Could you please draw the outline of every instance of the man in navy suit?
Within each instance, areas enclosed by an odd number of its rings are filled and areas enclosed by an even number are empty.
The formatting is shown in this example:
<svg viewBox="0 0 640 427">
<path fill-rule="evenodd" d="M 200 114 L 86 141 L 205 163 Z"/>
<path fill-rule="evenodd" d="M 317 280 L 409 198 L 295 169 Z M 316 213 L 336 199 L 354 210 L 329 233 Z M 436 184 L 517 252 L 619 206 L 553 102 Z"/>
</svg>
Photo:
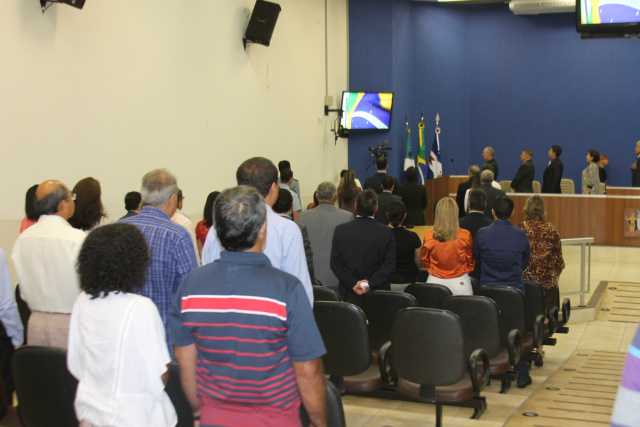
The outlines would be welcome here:
<svg viewBox="0 0 640 427">
<path fill-rule="evenodd" d="M 366 178 L 365 181 L 363 190 L 370 189 L 374 190 L 377 194 L 381 194 L 383 190 L 381 186 L 382 180 L 385 176 L 390 176 L 393 180 L 394 189 L 392 193 L 397 196 L 401 196 L 400 189 L 397 179 L 391 175 L 387 175 L 388 163 L 386 157 L 378 157 L 376 160 L 376 165 L 377 173 L 373 175 Z"/>
<path fill-rule="evenodd" d="M 471 234 L 474 244 L 478 230 L 493 223 L 493 220 L 486 217 L 483 213 L 486 203 L 487 197 L 485 191 L 480 188 L 470 191 L 468 203 L 469 211 L 467 215 L 459 220 L 460 228 L 468 230 Z M 473 271 L 469 275 L 479 281 L 481 276 L 481 270 L 480 263 L 476 262 Z"/>
<path fill-rule="evenodd" d="M 563 163 L 559 158 L 562 152 L 562 148 L 557 145 L 553 145 L 550 149 L 548 153 L 550 160 L 543 174 L 543 180 L 541 192 L 544 193 L 554 193 L 561 194 L 561 183 L 563 172 Z"/>
<path fill-rule="evenodd" d="M 515 193 L 533 193 L 533 182 L 535 174 L 535 168 L 532 161 L 533 151 L 530 149 L 525 149 L 521 154 L 522 165 L 520 167 L 512 181 L 511 187 Z"/>
<path fill-rule="evenodd" d="M 390 278 L 396 267 L 396 243 L 391 228 L 375 220 L 374 215 L 377 209 L 377 196 L 372 189 L 361 191 L 356 200 L 357 217 L 353 221 L 336 226 L 333 237 L 330 266 L 339 281 L 339 292 L 343 300 L 362 307 L 364 295 L 372 290 L 390 290 Z"/>
</svg>

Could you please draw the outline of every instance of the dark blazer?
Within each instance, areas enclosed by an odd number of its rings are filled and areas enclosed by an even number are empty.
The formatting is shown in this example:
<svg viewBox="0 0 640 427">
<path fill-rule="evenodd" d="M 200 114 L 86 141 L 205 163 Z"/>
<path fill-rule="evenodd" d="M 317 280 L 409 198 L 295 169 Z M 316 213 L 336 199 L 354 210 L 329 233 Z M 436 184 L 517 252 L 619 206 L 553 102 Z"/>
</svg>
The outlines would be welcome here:
<svg viewBox="0 0 640 427">
<path fill-rule="evenodd" d="M 563 173 L 563 162 L 557 158 L 550 161 L 545 170 L 543 174 L 542 193 L 561 193 L 561 181 Z"/>
<path fill-rule="evenodd" d="M 639 156 L 636 161 L 636 169 L 632 169 L 632 187 L 640 187 L 640 156 Z"/>
<path fill-rule="evenodd" d="M 472 184 L 472 177 L 468 181 L 460 183 L 457 190 L 456 198 L 456 202 L 458 206 L 459 210 L 459 218 L 465 217 L 466 207 L 464 204 L 465 195 L 467 190 L 471 188 Z"/>
<path fill-rule="evenodd" d="M 506 196 L 506 193 L 502 190 L 496 189 L 490 184 L 484 184 L 479 188 L 486 192 L 487 198 L 486 206 L 484 212 L 485 217 L 493 220 L 493 216 L 492 212 L 496 198 L 501 195 Z"/>
<path fill-rule="evenodd" d="M 379 171 L 373 175 L 366 178 L 363 189 L 373 189 L 377 194 L 381 194 L 383 190 L 381 186 L 382 178 L 387 174 L 383 171 Z M 394 184 L 394 189 L 392 193 L 395 195 L 400 196 L 400 187 L 397 179 L 392 176 Z"/>
<path fill-rule="evenodd" d="M 127 212 L 128 213 L 119 219 L 127 218 L 133 216 L 135 216 L 139 214 L 139 212 L 135 210 L 130 210 Z"/>
<path fill-rule="evenodd" d="M 498 179 L 498 165 L 495 159 L 495 158 L 492 159 L 486 162 L 492 166 L 494 170 L 494 180 L 497 181 Z"/>
<path fill-rule="evenodd" d="M 391 228 L 380 223 L 371 218 L 358 217 L 353 221 L 337 226 L 333 236 L 330 265 L 333 272 L 339 280 L 339 292 L 343 301 L 352 303 L 361 306 L 364 296 L 357 295 L 352 288 L 361 280 L 367 279 L 371 290 L 390 290 L 390 279 L 396 267 L 396 252 L 395 241 Z"/>
<path fill-rule="evenodd" d="M 395 201 L 398 202 L 402 202 L 402 198 L 391 193 L 382 191 L 382 193 L 378 195 L 378 209 L 375 215 L 375 219 L 385 225 L 388 225 L 389 221 L 386 215 L 387 212 L 391 203 Z"/>
<path fill-rule="evenodd" d="M 468 213 L 465 217 L 460 219 L 460 228 L 468 230 L 471 234 L 472 238 L 472 242 L 475 242 L 476 234 L 479 229 L 487 226 L 493 223 L 493 219 L 486 218 L 482 212 L 477 212 L 473 211 Z M 469 273 L 470 276 L 476 278 L 479 282 L 481 274 L 481 270 L 480 263 L 475 263 L 473 272 Z"/>
<path fill-rule="evenodd" d="M 530 160 L 526 160 L 528 161 L 523 162 L 512 181 L 511 186 L 515 191 L 517 193 L 533 193 L 533 188 L 532 183 L 534 179 L 535 173 L 535 168 L 533 162 Z"/>
<path fill-rule="evenodd" d="M 428 198 L 425 186 L 417 182 L 407 182 L 400 185 L 400 187 L 402 200 L 406 206 L 407 214 L 404 224 L 407 225 L 425 225 L 425 220 L 424 211 L 427 205 Z"/>
</svg>

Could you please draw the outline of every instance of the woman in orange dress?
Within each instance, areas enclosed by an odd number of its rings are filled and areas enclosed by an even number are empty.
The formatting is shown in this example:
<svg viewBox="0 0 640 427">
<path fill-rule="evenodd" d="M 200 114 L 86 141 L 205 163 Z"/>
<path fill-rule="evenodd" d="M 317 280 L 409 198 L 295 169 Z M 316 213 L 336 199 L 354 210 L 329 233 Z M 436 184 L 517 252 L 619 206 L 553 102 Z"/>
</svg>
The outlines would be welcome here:
<svg viewBox="0 0 640 427">
<path fill-rule="evenodd" d="M 450 289 L 453 295 L 473 295 L 469 274 L 474 268 L 474 263 L 471 233 L 464 229 L 459 228 L 458 209 L 456 202 L 452 198 L 446 197 L 439 201 L 436 208 L 434 229 L 425 232 L 422 250 L 422 260 L 423 266 L 429 273 L 428 283 L 434 283 L 446 286 Z"/>
</svg>

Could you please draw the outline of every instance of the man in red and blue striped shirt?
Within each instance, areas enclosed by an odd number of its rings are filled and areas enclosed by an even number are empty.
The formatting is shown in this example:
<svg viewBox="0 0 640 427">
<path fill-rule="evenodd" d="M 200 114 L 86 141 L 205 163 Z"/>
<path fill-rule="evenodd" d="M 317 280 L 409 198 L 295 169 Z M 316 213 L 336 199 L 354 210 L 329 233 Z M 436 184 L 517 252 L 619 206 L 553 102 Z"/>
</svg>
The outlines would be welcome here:
<svg viewBox="0 0 640 427">
<path fill-rule="evenodd" d="M 262 197 L 253 187 L 239 186 L 220 193 L 214 208 L 216 233 L 225 250 L 219 259 L 189 273 L 181 283 L 170 311 L 170 322 L 176 357 L 180 366 L 183 389 L 201 426 L 300 426 L 299 407 L 302 402 L 314 427 L 326 426 L 326 397 L 321 357 L 325 350 L 302 284 L 296 277 L 273 267 L 262 250 L 266 237 L 266 208 Z"/>
</svg>

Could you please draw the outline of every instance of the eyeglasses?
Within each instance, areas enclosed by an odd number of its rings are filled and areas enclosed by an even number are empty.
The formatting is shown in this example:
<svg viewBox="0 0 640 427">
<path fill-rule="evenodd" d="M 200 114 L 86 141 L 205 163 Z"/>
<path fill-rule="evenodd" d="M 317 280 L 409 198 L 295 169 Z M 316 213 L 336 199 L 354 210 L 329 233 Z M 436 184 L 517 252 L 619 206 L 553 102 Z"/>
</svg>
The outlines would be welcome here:
<svg viewBox="0 0 640 427">
<path fill-rule="evenodd" d="M 70 199 L 74 201 L 75 201 L 77 196 L 76 193 L 71 193 L 71 195 L 64 198 L 66 199 Z"/>
</svg>

